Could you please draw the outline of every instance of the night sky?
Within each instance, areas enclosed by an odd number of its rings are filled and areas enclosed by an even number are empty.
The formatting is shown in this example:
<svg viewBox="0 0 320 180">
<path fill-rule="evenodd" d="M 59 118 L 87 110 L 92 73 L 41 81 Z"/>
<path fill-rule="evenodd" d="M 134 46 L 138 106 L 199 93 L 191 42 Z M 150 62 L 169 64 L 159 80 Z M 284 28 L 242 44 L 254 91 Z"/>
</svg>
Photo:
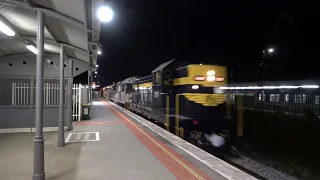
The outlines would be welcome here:
<svg viewBox="0 0 320 180">
<path fill-rule="evenodd" d="M 320 13 L 316 11 L 317 6 L 310 4 L 296 4 L 277 1 L 256 1 L 252 2 L 234 1 L 222 1 L 186 0 L 182 1 L 170 0 L 153 1 L 149 0 L 107 0 L 106 4 L 114 10 L 114 19 L 110 22 L 102 25 L 100 42 L 103 46 L 102 56 L 98 57 L 98 76 L 94 80 L 104 86 L 131 76 L 145 76 L 150 74 L 152 70 L 162 63 L 175 58 L 193 63 L 204 63 L 224 65 L 228 66 L 230 81 L 259 81 L 262 77 L 260 63 L 262 59 L 262 49 L 271 47 L 275 49 L 275 54 L 265 56 L 266 67 L 264 71 L 266 80 L 280 80 L 320 78 L 320 69 L 318 65 L 320 49 Z M 84 73 L 75 79 L 76 83 L 86 83 L 88 74 Z"/>
</svg>

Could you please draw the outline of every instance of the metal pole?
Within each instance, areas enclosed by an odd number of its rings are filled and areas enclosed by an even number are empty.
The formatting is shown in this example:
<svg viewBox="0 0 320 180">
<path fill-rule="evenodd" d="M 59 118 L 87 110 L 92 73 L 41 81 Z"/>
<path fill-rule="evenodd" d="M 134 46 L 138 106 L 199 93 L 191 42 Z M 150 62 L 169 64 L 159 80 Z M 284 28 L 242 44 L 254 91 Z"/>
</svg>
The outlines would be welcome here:
<svg viewBox="0 0 320 180">
<path fill-rule="evenodd" d="M 93 78 L 92 71 L 89 72 L 91 72 L 90 75 L 90 83 L 89 96 L 90 98 L 89 103 L 93 102 L 92 101 L 92 80 Z"/>
<path fill-rule="evenodd" d="M 88 91 L 89 95 L 88 93 L 88 103 L 92 102 L 91 101 L 91 97 L 90 94 L 91 96 L 90 90 L 91 92 L 91 84 L 93 84 L 89 81 L 91 81 L 91 76 L 90 78 L 91 74 L 91 70 L 88 70 L 88 89 L 89 87 Z"/>
<path fill-rule="evenodd" d="M 264 70 L 265 66 L 265 50 L 263 50 L 262 55 L 262 61 L 261 65 L 262 69 L 262 84 L 261 95 L 262 109 L 263 111 L 264 107 L 264 91 L 263 87 L 265 83 L 264 81 L 266 80 L 264 80 L 265 78 Z"/>
<path fill-rule="evenodd" d="M 68 117 L 68 130 L 71 131 L 73 130 L 73 120 L 72 116 L 73 112 L 72 107 L 72 99 L 73 93 L 72 95 L 73 79 L 73 61 L 71 58 L 70 60 L 69 63 L 70 61 L 69 83 L 68 90 L 69 88 L 68 94 L 69 98 L 68 96 L 68 114 L 69 112 Z"/>
<path fill-rule="evenodd" d="M 60 47 L 60 87 L 59 91 L 60 93 L 59 98 L 60 96 L 59 105 L 59 112 L 58 129 L 58 140 L 57 145 L 58 147 L 62 147 L 65 146 L 64 137 L 64 119 L 63 115 L 64 103 L 64 47 L 62 44 Z"/>
<path fill-rule="evenodd" d="M 33 175 L 32 179 L 35 180 L 45 180 L 44 163 L 44 150 L 43 127 L 43 72 L 44 67 L 43 63 L 44 45 L 44 17 L 43 13 L 39 9 L 37 12 L 37 21 L 38 25 L 37 32 L 37 47 L 38 51 L 37 55 L 36 76 L 36 103 L 35 101 L 36 107 L 36 130 L 34 140 L 34 160 Z"/>
</svg>

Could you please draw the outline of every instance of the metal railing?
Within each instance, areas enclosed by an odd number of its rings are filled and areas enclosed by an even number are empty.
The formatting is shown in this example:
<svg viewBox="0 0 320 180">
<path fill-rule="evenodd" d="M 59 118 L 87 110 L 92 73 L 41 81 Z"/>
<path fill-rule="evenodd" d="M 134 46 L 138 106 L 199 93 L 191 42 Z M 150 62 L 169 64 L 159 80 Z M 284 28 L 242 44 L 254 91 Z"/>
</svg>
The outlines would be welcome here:
<svg viewBox="0 0 320 180">
<path fill-rule="evenodd" d="M 72 114 L 73 120 L 77 120 L 80 121 L 81 119 L 81 99 L 82 101 L 81 92 L 81 88 L 84 88 L 80 85 L 82 84 L 73 84 L 72 93 L 73 97 L 72 100 L 73 98 L 72 105 L 72 112 L 73 112 Z"/>
<path fill-rule="evenodd" d="M 31 88 L 31 84 L 29 83 L 19 83 L 13 82 L 12 84 L 11 105 L 14 106 L 32 106 L 34 102 L 35 93 L 35 88 L 34 86 L 32 90 Z M 56 83 L 45 83 L 43 89 L 43 93 L 44 101 L 43 99 L 44 106 L 58 106 L 59 104 L 59 94 L 60 84 Z M 81 88 L 85 88 L 86 87 L 79 85 L 81 84 L 74 84 L 72 90 L 73 101 L 72 102 L 72 116 L 74 120 L 80 120 L 81 118 L 81 105 L 82 101 L 81 92 Z M 65 90 L 65 97 L 68 97 L 68 90 L 67 83 L 64 88 Z M 67 99 L 69 98 L 65 98 L 64 100 L 64 104 L 66 107 L 67 103 Z"/>
<path fill-rule="evenodd" d="M 30 105 L 31 88 L 30 83 L 12 83 L 12 105 L 17 106 L 23 106 Z"/>
<path fill-rule="evenodd" d="M 13 82 L 12 85 L 12 104 L 10 105 L 17 106 L 27 106 L 32 105 L 32 99 L 35 97 L 33 93 L 35 92 L 35 86 L 31 91 L 31 87 L 30 83 L 17 83 Z M 55 106 L 59 105 L 59 93 L 60 85 L 57 83 L 45 83 L 43 89 L 43 96 L 44 100 L 43 102 L 45 106 Z M 67 97 L 67 85 L 64 86 L 65 97 Z M 67 105 L 67 98 L 65 98 L 64 101 L 64 105 Z"/>
</svg>

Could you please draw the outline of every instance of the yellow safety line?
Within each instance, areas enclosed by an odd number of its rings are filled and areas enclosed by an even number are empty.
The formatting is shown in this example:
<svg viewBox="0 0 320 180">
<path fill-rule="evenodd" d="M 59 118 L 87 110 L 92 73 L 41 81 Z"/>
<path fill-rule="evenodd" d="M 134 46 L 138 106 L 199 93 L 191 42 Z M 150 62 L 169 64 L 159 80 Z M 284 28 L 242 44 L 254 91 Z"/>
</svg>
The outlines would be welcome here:
<svg viewBox="0 0 320 180">
<path fill-rule="evenodd" d="M 140 128 L 132 122 L 126 117 L 119 112 L 114 108 L 107 102 L 110 106 L 113 109 L 121 116 L 125 119 L 131 124 L 144 135 L 149 139 L 155 144 L 159 147 L 167 154 L 171 157 L 183 167 L 193 175 L 199 179 L 204 180 L 206 180 L 197 173 L 189 167 L 183 162 L 176 157 L 170 152 L 165 148 L 153 139 Z"/>
</svg>

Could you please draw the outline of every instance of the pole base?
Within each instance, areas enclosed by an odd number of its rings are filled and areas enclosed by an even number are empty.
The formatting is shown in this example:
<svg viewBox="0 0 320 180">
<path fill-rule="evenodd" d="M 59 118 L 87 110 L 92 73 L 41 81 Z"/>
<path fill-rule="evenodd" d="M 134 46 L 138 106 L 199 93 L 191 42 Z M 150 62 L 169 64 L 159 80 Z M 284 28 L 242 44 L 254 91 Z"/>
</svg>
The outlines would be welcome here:
<svg viewBox="0 0 320 180">
<path fill-rule="evenodd" d="M 65 145 L 64 139 L 63 141 L 58 141 L 57 146 L 60 147 L 64 147 Z"/>
<path fill-rule="evenodd" d="M 73 131 L 73 125 L 72 127 L 68 127 L 67 130 L 68 131 Z"/>
<path fill-rule="evenodd" d="M 32 179 L 33 180 L 45 180 L 45 173 L 41 174 L 35 174 L 37 175 L 33 174 Z"/>
</svg>

